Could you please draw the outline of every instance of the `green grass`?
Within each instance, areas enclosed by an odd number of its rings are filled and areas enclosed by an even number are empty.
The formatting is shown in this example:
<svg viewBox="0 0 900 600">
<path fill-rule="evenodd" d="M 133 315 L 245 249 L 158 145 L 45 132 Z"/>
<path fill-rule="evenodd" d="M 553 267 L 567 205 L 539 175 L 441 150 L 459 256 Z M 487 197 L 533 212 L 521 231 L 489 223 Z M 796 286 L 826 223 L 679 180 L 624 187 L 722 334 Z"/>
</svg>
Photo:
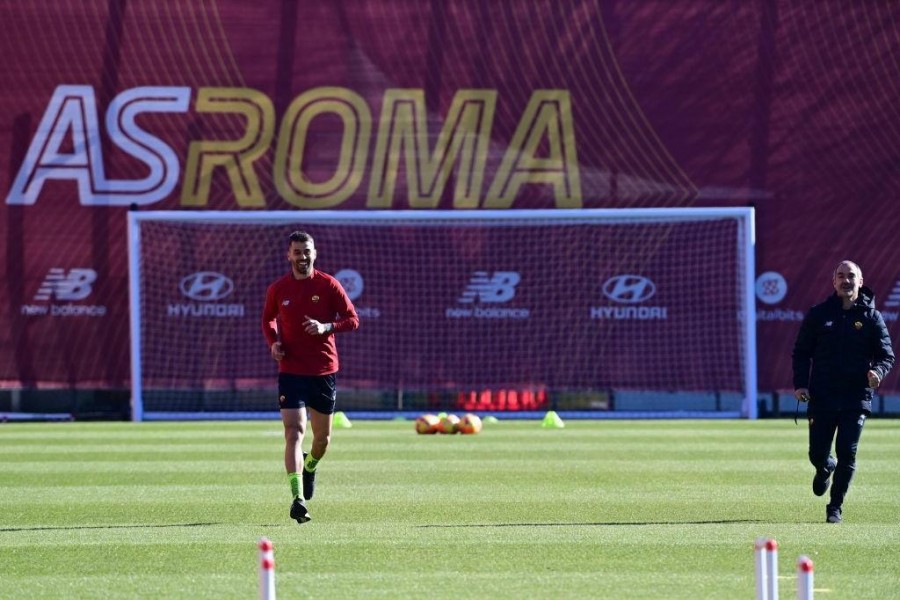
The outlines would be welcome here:
<svg viewBox="0 0 900 600">
<path fill-rule="evenodd" d="M 301 526 L 288 519 L 289 489 L 282 468 L 282 436 L 278 422 L 224 423 L 92 423 L 0 425 L 0 598 L 253 598 L 258 592 L 256 540 L 267 535 L 275 545 L 277 591 L 280 598 L 690 598 L 754 598 L 752 541 L 758 536 L 773 536 L 780 544 L 781 596 L 794 596 L 793 562 L 802 553 L 814 558 L 817 598 L 894 598 L 900 588 L 900 476 L 900 422 L 872 419 L 860 444 L 859 469 L 839 526 L 824 524 L 824 499 L 811 495 L 812 469 L 806 461 L 806 428 L 791 421 L 569 421 L 563 430 L 543 430 L 536 421 L 489 424 L 478 436 L 417 436 L 411 423 L 355 421 L 353 428 L 334 431 L 332 449 L 319 468 L 317 496 L 310 504 L 313 521 Z"/>
</svg>

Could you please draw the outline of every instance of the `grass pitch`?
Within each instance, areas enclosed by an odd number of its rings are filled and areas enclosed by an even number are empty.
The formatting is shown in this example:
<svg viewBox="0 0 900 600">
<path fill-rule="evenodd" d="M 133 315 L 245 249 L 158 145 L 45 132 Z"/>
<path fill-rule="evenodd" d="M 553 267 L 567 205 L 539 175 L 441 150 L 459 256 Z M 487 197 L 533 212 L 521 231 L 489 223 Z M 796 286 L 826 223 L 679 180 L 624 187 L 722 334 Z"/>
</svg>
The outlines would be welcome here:
<svg viewBox="0 0 900 600">
<path fill-rule="evenodd" d="M 416 436 L 412 422 L 354 422 L 354 428 L 335 430 L 331 451 L 320 465 L 316 497 L 309 505 L 314 521 L 300 526 L 288 518 L 289 490 L 282 466 L 283 441 L 279 422 L 0 424 L 0 598 L 252 598 L 258 594 L 257 539 L 267 535 L 275 545 L 277 594 L 280 599 L 307 598 L 754 598 L 752 541 L 758 536 L 773 536 L 780 544 L 781 596 L 795 595 L 794 562 L 803 553 L 814 559 L 817 598 L 895 598 L 900 585 L 900 422 L 872 419 L 862 437 L 856 479 L 844 506 L 844 525 L 824 524 L 824 501 L 809 490 L 813 472 L 806 459 L 806 428 L 791 421 L 568 421 L 564 430 L 542 430 L 537 422 L 500 421 L 475 436 Z"/>
</svg>

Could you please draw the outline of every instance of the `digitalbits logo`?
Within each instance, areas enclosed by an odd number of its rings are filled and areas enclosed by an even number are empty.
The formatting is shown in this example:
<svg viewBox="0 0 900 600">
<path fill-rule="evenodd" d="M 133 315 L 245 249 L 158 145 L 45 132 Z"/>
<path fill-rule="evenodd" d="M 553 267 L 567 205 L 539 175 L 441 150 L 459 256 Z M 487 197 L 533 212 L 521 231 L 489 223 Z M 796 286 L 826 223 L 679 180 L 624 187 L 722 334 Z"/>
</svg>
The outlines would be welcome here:
<svg viewBox="0 0 900 600">
<path fill-rule="evenodd" d="M 786 297 L 788 286 L 784 277 L 779 272 L 767 271 L 758 276 L 755 285 L 755 293 L 758 300 L 764 304 L 771 305 L 779 303 Z M 785 307 L 764 308 L 760 306 L 757 310 L 757 321 L 790 322 L 803 321 L 803 312 Z"/>
<path fill-rule="evenodd" d="M 758 299 L 765 304 L 771 305 L 779 303 L 786 295 L 788 286 L 784 277 L 778 272 L 771 271 L 760 274 L 756 280 L 755 287 L 755 292 Z"/>
<path fill-rule="evenodd" d="M 356 301 L 362 296 L 364 289 L 364 278 L 357 270 L 346 268 L 337 272 L 334 276 L 341 285 L 350 301 L 354 303 L 357 314 L 360 318 L 369 319 L 377 319 L 381 317 L 381 312 L 379 308 L 371 306 L 364 306 L 356 305 Z"/>
<path fill-rule="evenodd" d="M 364 287 L 364 282 L 362 276 L 358 271 L 351 269 L 342 269 L 335 274 L 335 277 L 341 285 L 351 301 L 357 300 L 362 294 Z"/>
</svg>

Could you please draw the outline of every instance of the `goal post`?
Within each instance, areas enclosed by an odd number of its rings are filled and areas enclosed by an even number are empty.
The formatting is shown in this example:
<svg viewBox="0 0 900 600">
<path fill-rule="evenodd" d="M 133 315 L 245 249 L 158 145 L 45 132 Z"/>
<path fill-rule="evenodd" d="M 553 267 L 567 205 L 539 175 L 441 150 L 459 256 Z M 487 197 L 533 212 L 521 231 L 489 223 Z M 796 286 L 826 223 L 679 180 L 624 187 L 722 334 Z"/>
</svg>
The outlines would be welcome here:
<svg viewBox="0 0 900 600">
<path fill-rule="evenodd" d="M 754 209 L 750 208 L 657 208 L 635 209 L 364 211 L 133 211 L 128 214 L 132 419 L 251 418 L 276 416 L 276 365 L 268 354 L 260 327 L 266 286 L 287 272 L 287 237 L 298 228 L 313 235 L 319 255 L 315 267 L 338 278 L 360 313 L 360 330 L 336 337 L 340 358 L 339 409 L 391 412 L 420 408 L 413 399 L 465 394 L 471 408 L 496 407 L 496 403 L 478 404 L 477 398 L 509 393 L 509 407 L 566 410 L 602 417 L 757 417 Z M 539 392 L 540 402 L 519 402 L 529 389 Z"/>
</svg>

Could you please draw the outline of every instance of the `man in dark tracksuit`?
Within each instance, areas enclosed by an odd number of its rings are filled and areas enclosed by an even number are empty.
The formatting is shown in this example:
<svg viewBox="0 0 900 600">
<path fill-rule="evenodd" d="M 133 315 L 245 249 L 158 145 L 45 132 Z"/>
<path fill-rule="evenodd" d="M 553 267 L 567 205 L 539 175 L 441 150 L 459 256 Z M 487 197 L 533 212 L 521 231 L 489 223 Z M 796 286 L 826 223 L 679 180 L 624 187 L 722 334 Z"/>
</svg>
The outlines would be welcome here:
<svg viewBox="0 0 900 600">
<path fill-rule="evenodd" d="M 870 414 L 873 389 L 878 387 L 893 365 L 895 359 L 886 325 L 879 311 L 875 309 L 873 292 L 862 285 L 863 279 L 859 266 L 850 261 L 842 261 L 836 269 L 833 278 L 835 293 L 824 302 L 811 308 L 802 322 L 793 351 L 793 383 L 797 400 L 808 401 L 809 439 L 809 459 L 816 470 L 812 485 L 815 495 L 822 496 L 828 489 L 832 472 L 834 477 L 829 504 L 826 508 L 826 522 L 840 524 L 842 505 L 855 470 L 857 449 L 866 417 Z M 836 435 L 835 453 L 838 460 L 831 456 L 831 448 Z"/>
</svg>

